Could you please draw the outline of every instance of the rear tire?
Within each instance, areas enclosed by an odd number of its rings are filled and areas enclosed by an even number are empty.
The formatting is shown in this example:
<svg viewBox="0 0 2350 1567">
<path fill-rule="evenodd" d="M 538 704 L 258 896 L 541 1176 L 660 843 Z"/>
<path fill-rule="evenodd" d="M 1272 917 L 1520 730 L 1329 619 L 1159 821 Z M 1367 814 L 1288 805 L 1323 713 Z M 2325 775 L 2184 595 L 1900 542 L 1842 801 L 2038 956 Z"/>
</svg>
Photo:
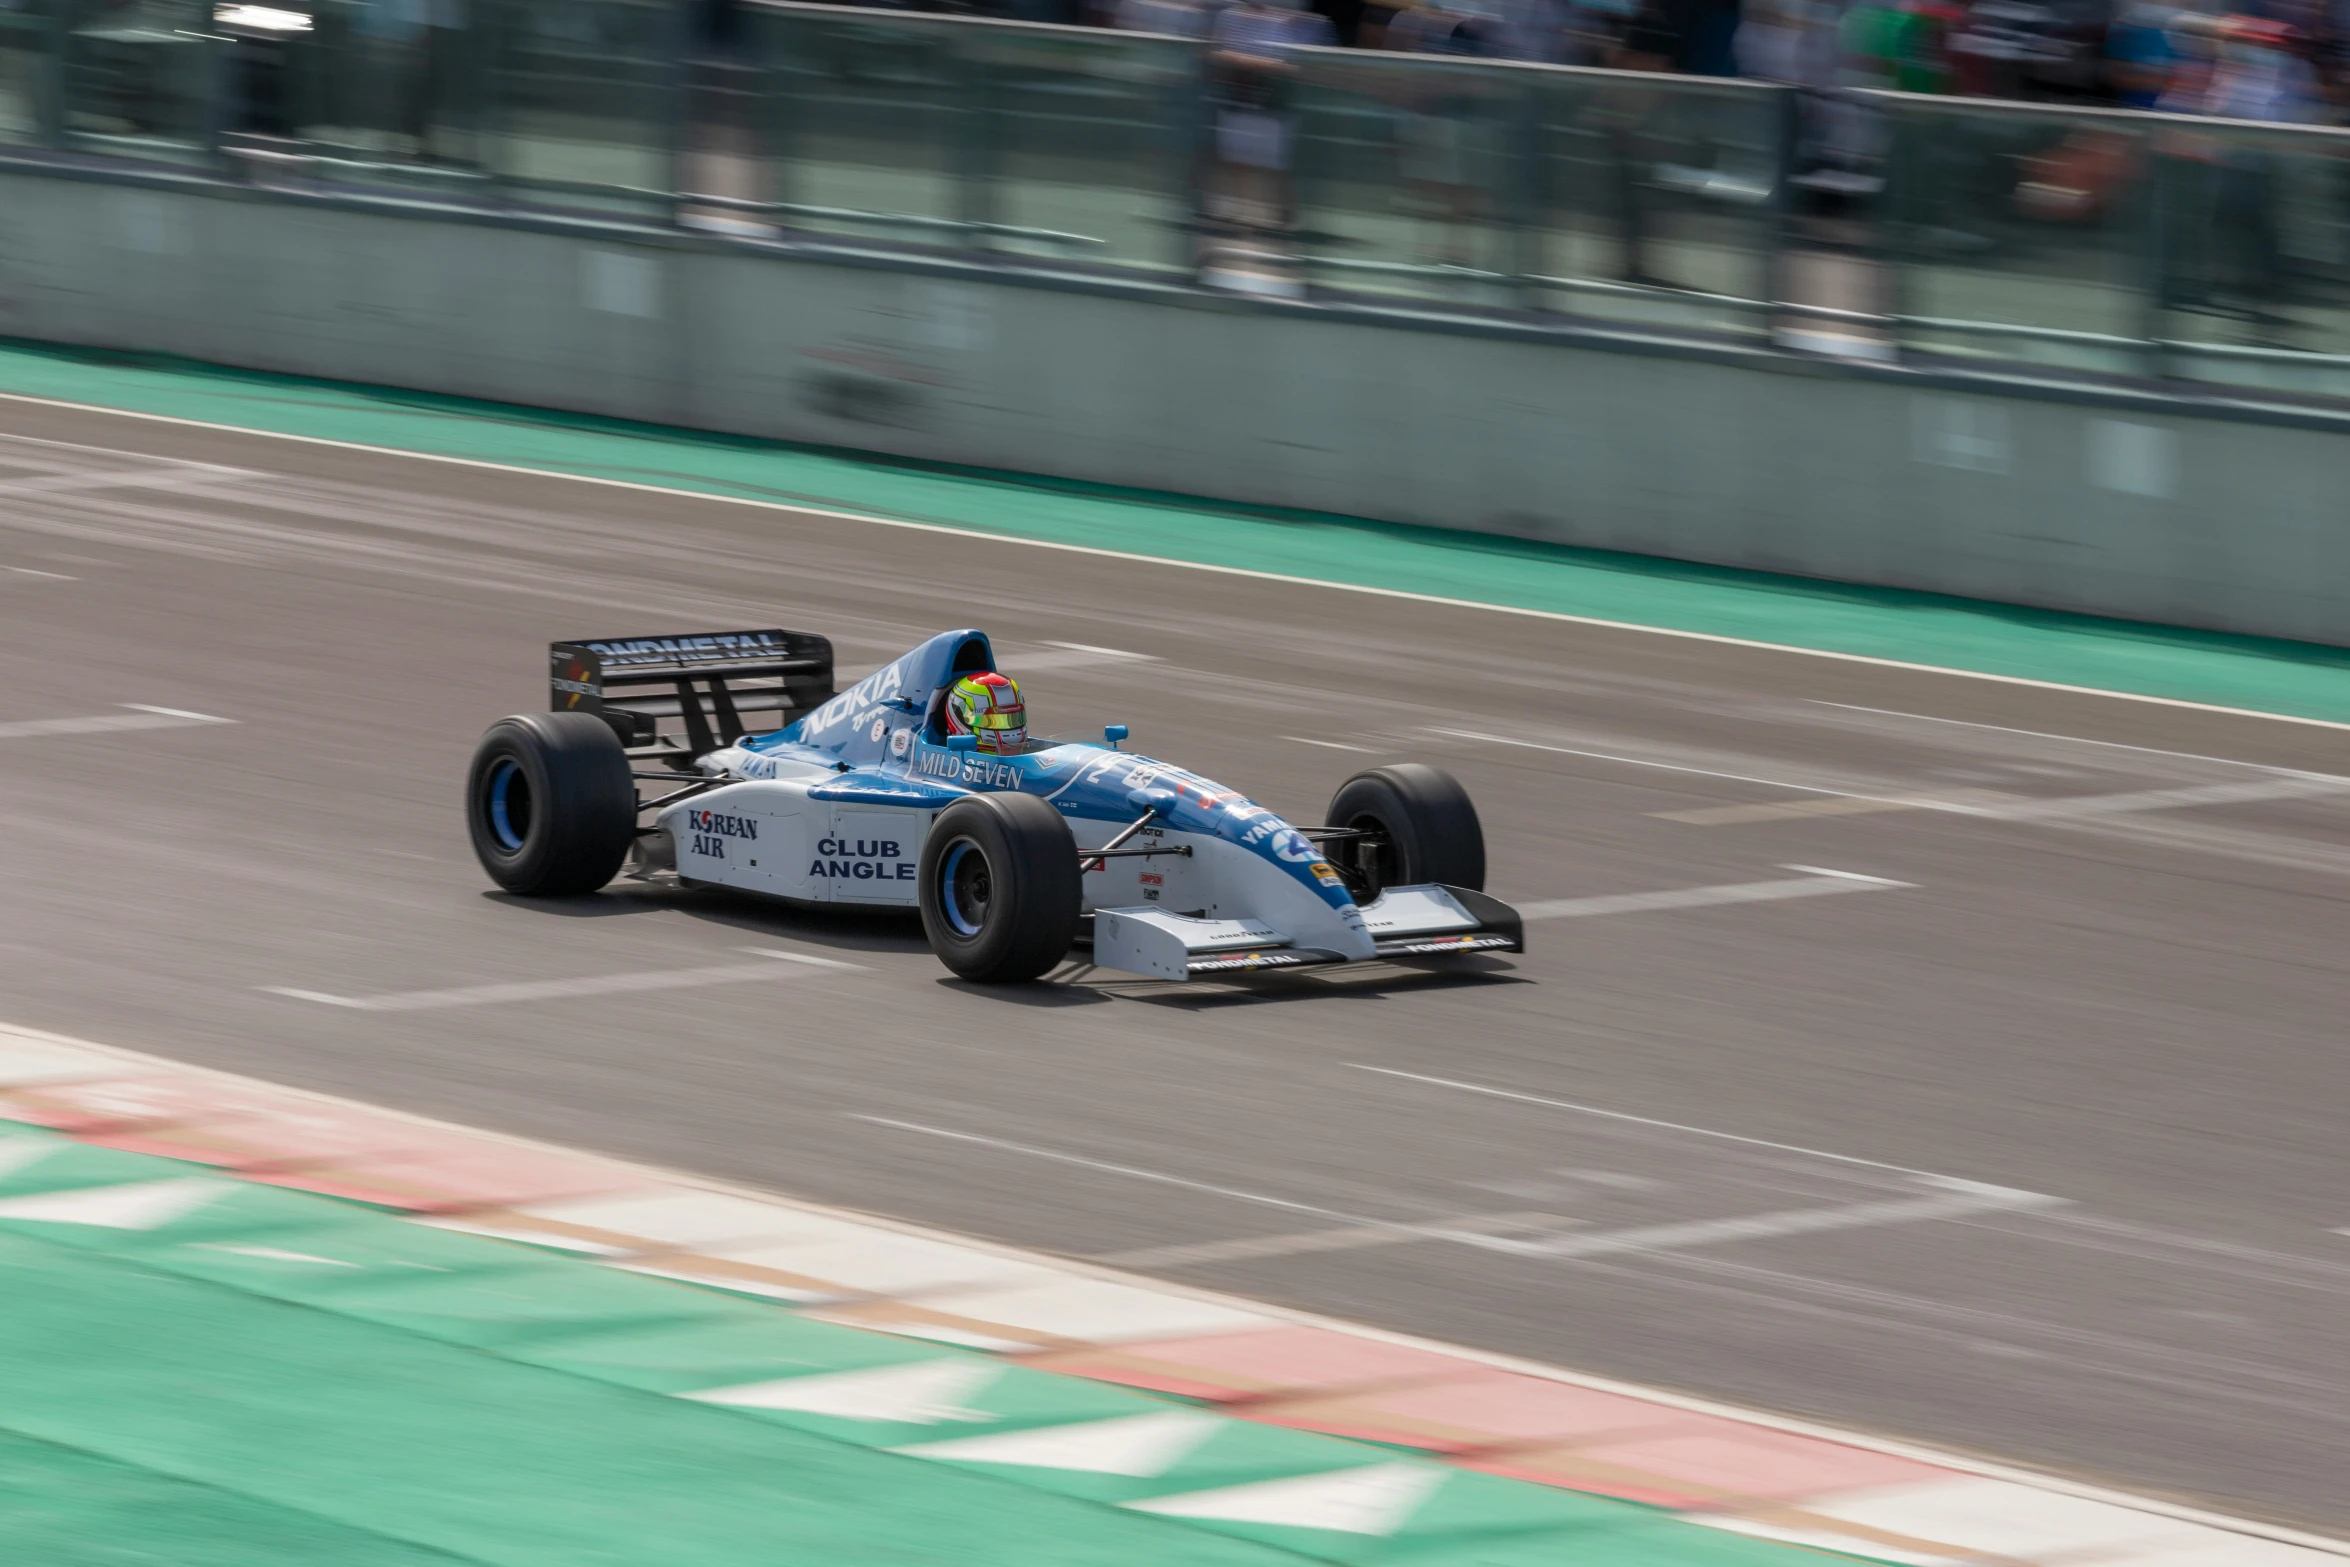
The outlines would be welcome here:
<svg viewBox="0 0 2350 1567">
<path fill-rule="evenodd" d="M 1077 934 L 1082 892 L 1077 847 L 1067 822 L 1054 807 L 1033 795 L 975 794 L 946 807 L 930 827 L 919 863 L 918 902 L 929 944 L 945 966 L 961 978 L 982 984 L 1015 984 L 1039 977 L 1065 958 Z"/>
<path fill-rule="evenodd" d="M 555 712 L 511 716 L 491 725 L 478 746 L 469 772 L 466 797 L 469 834 L 481 865 L 502 889 L 526 896 L 566 896 L 593 892 L 609 882 L 620 867 L 635 836 L 637 801 L 628 759 L 614 730 L 601 718 L 587 713 Z"/>
<path fill-rule="evenodd" d="M 1387 887 L 1433 883 L 1482 891 L 1486 872 L 1484 840 L 1478 815 L 1464 787 L 1448 772 L 1420 763 L 1397 763 L 1367 771 L 1347 780 L 1334 795 L 1326 819 L 1329 826 L 1363 831 L 1366 837 L 1333 839 L 1325 845 L 1326 854 L 1362 903 L 1372 901 Z"/>
</svg>

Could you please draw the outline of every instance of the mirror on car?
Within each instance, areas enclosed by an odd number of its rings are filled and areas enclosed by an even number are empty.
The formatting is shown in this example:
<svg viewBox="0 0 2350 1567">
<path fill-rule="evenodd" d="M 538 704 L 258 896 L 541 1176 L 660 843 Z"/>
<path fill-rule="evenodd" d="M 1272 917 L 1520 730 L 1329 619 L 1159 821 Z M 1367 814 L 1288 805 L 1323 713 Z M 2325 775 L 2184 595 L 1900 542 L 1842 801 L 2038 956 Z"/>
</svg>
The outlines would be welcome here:
<svg viewBox="0 0 2350 1567">
<path fill-rule="evenodd" d="M 1117 748 L 1130 734 L 1129 726 L 1122 724 L 1111 724 L 1104 727 L 1104 737 L 1111 747 Z"/>
</svg>

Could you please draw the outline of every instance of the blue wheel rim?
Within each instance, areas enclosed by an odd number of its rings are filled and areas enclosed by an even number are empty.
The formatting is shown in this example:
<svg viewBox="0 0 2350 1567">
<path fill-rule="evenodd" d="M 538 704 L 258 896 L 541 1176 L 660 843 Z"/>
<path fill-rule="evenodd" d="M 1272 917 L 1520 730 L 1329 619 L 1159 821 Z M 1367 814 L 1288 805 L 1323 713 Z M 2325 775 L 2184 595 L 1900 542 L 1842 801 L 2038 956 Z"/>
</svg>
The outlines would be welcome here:
<svg viewBox="0 0 2350 1567">
<path fill-rule="evenodd" d="M 938 875 L 938 893 L 940 909 L 948 925 L 957 935 L 968 938 L 979 934 L 983 926 L 964 907 L 958 884 L 960 873 L 972 857 L 977 856 L 982 869 L 985 865 L 984 857 L 970 840 L 961 840 L 952 845 L 941 859 Z"/>
<path fill-rule="evenodd" d="M 520 852 L 524 845 L 523 835 L 516 831 L 511 819 L 510 802 L 515 782 L 522 775 L 515 761 L 502 759 L 495 764 L 488 781 L 487 798 L 489 822 L 493 836 L 501 849 L 508 853 Z"/>
</svg>

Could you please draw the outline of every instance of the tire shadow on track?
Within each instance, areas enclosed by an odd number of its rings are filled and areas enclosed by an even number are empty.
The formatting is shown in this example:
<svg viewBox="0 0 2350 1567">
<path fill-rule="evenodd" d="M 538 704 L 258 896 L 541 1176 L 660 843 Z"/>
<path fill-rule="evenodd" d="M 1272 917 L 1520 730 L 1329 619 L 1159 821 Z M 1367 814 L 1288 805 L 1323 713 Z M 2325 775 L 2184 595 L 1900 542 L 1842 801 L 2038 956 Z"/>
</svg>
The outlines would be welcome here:
<svg viewBox="0 0 2350 1567">
<path fill-rule="evenodd" d="M 811 911 L 711 888 L 664 885 L 622 885 L 577 898 L 530 898 L 495 890 L 482 891 L 483 899 L 529 913 L 568 919 L 602 919 L 669 912 L 758 937 L 789 940 L 811 946 L 851 952 L 920 954 L 929 951 L 918 916 L 912 911 L 861 908 Z"/>
<path fill-rule="evenodd" d="M 1374 1002 L 1415 993 L 1536 984 L 1499 959 L 1467 958 L 1450 960 L 1442 970 L 1383 966 L 1365 972 L 1267 975 L 1244 980 L 1192 981 L 1180 987 L 1157 980 L 1133 978 L 1076 960 L 1049 976 L 1063 988 L 1085 990 L 1106 999 L 1141 1003 L 1196 1014 L 1239 1007 L 1301 1003 Z"/>
</svg>

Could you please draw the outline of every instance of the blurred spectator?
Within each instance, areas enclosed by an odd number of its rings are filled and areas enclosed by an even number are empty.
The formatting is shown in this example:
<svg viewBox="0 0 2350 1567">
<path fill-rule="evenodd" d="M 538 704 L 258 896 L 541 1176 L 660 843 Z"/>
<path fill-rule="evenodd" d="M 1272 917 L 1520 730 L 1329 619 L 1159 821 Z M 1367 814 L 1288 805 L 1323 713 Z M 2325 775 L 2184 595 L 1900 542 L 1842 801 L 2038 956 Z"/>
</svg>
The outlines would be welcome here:
<svg viewBox="0 0 2350 1567">
<path fill-rule="evenodd" d="M 1489 143 L 1494 118 L 1481 90 L 1489 84 L 1459 74 L 1434 74 L 1401 80 L 1398 165 L 1403 182 L 1430 219 L 1435 245 L 1424 248 L 1428 260 L 1457 267 L 1474 265 L 1475 225 L 1482 213 L 1482 187 L 1496 155 Z M 1531 42 L 1506 24 L 1493 0 L 1420 0 L 1396 14 L 1385 32 L 1386 45 L 1390 50 L 1469 58 L 1514 58 Z"/>
<path fill-rule="evenodd" d="M 2313 122 L 2321 117 L 2322 99 L 2317 75 L 2303 55 L 2301 36 L 2286 23 L 2252 17 L 2229 17 L 2223 25 L 2202 112 L 2223 118 L 2287 122 Z"/>
<path fill-rule="evenodd" d="M 2171 30 L 2177 14 L 2175 6 L 2153 0 L 2125 0 L 2108 27 L 2106 38 L 2107 82 L 2119 107 L 2151 111 L 2157 105 L 2180 58 Z"/>
<path fill-rule="evenodd" d="M 1951 24 L 1966 14 L 1936 0 L 1859 0 L 1845 14 L 1840 31 L 1840 48 L 1848 76 L 1858 85 L 1933 94 L 1953 91 L 1954 75 L 1949 48 Z M 1975 9 L 1978 13 L 2003 2 L 1999 0 L 1980 0 Z"/>
<path fill-rule="evenodd" d="M 1752 78 L 1816 90 L 1830 88 L 1836 84 L 1837 48 L 1834 15 L 1828 0 L 1754 0 L 1734 37 L 1739 74 Z"/>
<path fill-rule="evenodd" d="M 1116 26 L 1122 29 L 1204 40 L 1214 28 L 1218 7 L 1206 0 L 1119 0 L 1110 14 Z"/>
<path fill-rule="evenodd" d="M 2271 338 L 2289 323 L 2281 311 L 2291 278 L 2282 240 L 2284 183 L 2280 152 L 2255 137 L 2170 131 L 2160 137 L 2174 214 L 2164 291 L 2172 307 L 2238 316 Z M 2163 110 L 2238 120 L 2285 122 L 2316 120 L 2325 112 L 2320 80 L 2309 60 L 2309 40 L 2286 23 L 2234 14 L 2223 18 L 2181 17 L 2171 31 L 2180 56 L 2156 105 Z"/>
<path fill-rule="evenodd" d="M 1290 180 L 1293 134 L 1290 86 L 1296 70 L 1289 53 L 1300 47 L 1335 43 L 1335 32 L 1327 18 L 1298 8 L 1296 0 L 1239 0 L 1217 14 L 1210 32 L 1209 70 L 1215 102 L 1214 169 L 1207 196 L 1207 217 L 1229 231 L 1286 230 L 1292 226 L 1293 193 Z"/>
<path fill-rule="evenodd" d="M 1484 0 L 1422 0 L 1396 13 L 1386 29 L 1385 46 L 1391 50 L 1416 53 L 1476 57 L 1508 57 L 1501 26 Z"/>
<path fill-rule="evenodd" d="M 1417 0 L 1392 13 L 1381 40 L 1390 50 L 1481 58 L 1554 62 L 1559 57 L 1565 21 L 1564 9 L 1550 0 Z"/>
<path fill-rule="evenodd" d="M 1736 75 L 1735 39 L 1741 17 L 1741 0 L 1644 0 L 1628 24 L 1611 64 L 1621 68 L 1718 76 Z"/>
</svg>

